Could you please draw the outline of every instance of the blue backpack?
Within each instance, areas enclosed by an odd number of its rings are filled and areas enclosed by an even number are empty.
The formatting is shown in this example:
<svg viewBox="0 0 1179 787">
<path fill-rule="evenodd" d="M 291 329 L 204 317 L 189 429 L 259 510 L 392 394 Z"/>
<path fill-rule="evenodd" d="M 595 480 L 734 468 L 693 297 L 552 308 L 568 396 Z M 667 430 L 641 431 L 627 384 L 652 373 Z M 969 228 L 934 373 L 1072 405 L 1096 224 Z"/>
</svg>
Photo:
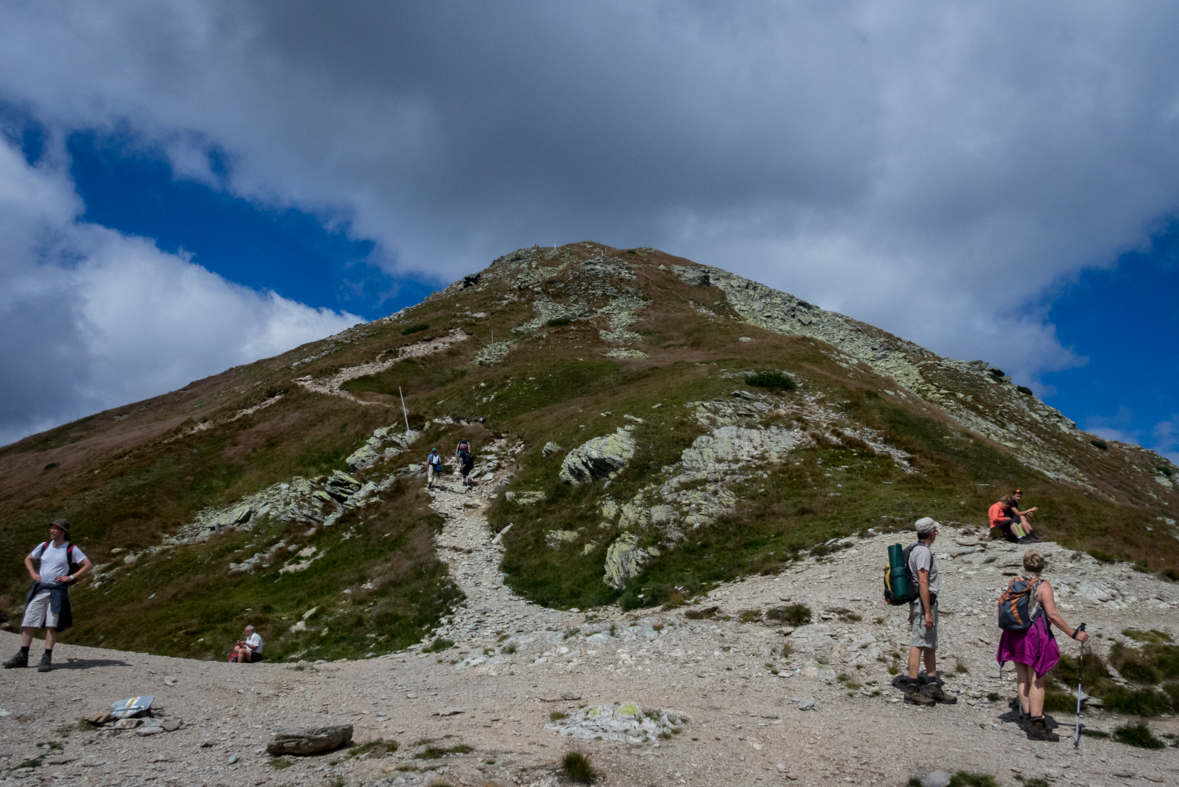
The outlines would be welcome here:
<svg viewBox="0 0 1179 787">
<path fill-rule="evenodd" d="M 1038 586 L 1042 579 L 1019 576 L 1012 580 L 998 602 L 998 624 L 1003 631 L 1022 632 L 1027 631 L 1043 613 L 1043 607 L 1037 604 L 1035 612 L 1030 612 L 1038 590 Z"/>
</svg>

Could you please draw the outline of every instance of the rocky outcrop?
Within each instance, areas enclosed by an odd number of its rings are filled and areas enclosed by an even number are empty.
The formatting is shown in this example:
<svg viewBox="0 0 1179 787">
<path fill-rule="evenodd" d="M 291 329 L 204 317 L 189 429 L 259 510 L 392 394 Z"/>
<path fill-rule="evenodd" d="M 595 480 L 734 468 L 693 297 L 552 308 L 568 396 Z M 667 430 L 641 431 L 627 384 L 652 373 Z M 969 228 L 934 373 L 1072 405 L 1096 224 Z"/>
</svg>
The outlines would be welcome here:
<svg viewBox="0 0 1179 787">
<path fill-rule="evenodd" d="M 638 744 L 658 741 L 661 737 L 681 733 L 681 728 L 691 720 L 685 714 L 672 710 L 646 709 L 634 703 L 621 703 L 613 705 L 599 705 L 583 707 L 567 717 L 549 723 L 545 727 L 562 735 L 582 739 L 602 739 Z"/>
<path fill-rule="evenodd" d="M 638 576 L 644 564 L 654 557 L 658 557 L 660 553 L 657 547 L 640 548 L 638 536 L 630 532 L 623 532 L 607 549 L 604 582 L 617 589 L 623 588 L 628 580 Z"/>
<path fill-rule="evenodd" d="M 404 451 L 420 436 L 420 432 L 414 431 L 402 431 L 395 424 L 375 430 L 368 440 L 345 460 L 349 467 L 354 471 L 366 469 L 381 461 L 388 459 Z"/>
<path fill-rule="evenodd" d="M 612 478 L 624 467 L 634 455 L 636 446 L 634 438 L 627 430 L 620 428 L 615 433 L 595 438 L 569 452 L 563 461 L 559 478 L 574 485 Z"/>
</svg>

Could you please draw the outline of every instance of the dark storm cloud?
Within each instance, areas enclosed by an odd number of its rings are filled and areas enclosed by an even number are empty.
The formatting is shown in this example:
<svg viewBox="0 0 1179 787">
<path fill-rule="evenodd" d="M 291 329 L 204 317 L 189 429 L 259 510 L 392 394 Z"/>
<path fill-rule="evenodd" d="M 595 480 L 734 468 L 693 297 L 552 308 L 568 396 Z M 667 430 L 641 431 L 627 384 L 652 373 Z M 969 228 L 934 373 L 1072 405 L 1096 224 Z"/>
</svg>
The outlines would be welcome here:
<svg viewBox="0 0 1179 787">
<path fill-rule="evenodd" d="M 262 203 L 320 211 L 327 221 L 346 218 L 357 235 L 374 239 L 389 268 L 456 277 L 517 246 L 591 239 L 622 246 L 649 245 L 725 267 L 884 327 L 948 355 L 993 360 L 1024 380 L 1079 361 L 1059 343 L 1040 303 L 1048 288 L 1146 242 L 1153 227 L 1179 206 L 1179 51 L 1173 43 L 1179 10 L 1174 4 L 857 2 L 773 3 L 351 3 L 210 2 L 41 3 L 0 7 L 0 94 L 56 129 L 121 127 L 168 152 L 179 171 Z M 228 180 L 208 170 L 210 149 L 229 158 Z"/>
</svg>

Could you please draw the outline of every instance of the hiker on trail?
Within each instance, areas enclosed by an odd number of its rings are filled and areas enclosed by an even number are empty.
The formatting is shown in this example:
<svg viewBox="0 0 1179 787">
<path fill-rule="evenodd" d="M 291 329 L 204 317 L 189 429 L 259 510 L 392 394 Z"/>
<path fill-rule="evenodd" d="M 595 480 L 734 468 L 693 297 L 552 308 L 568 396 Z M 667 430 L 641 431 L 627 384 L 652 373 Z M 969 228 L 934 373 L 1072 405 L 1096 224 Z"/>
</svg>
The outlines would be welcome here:
<svg viewBox="0 0 1179 787">
<path fill-rule="evenodd" d="M 990 525 L 990 537 L 994 539 L 1003 538 L 1012 543 L 1036 543 L 1042 540 L 1033 530 L 1030 521 L 1030 515 L 1038 509 L 1034 508 L 1021 512 L 1017 507 L 1018 497 L 1022 497 L 1022 492 L 1017 489 L 1015 495 L 1006 496 L 992 505 L 987 512 Z"/>
<path fill-rule="evenodd" d="M 433 448 L 428 456 L 426 461 L 427 469 L 427 488 L 432 490 L 435 478 L 441 473 L 441 458 L 437 448 Z"/>
<path fill-rule="evenodd" d="M 456 456 L 462 477 L 463 485 L 468 486 L 472 485 L 469 479 L 470 474 L 473 468 L 473 457 L 470 444 L 464 437 L 458 444 L 456 448 Z"/>
<path fill-rule="evenodd" d="M 953 704 L 957 702 L 957 697 L 944 692 L 936 667 L 936 651 L 938 647 L 938 595 L 940 591 L 940 578 L 932 547 L 938 533 L 939 523 L 929 517 L 923 517 L 915 523 L 918 541 L 909 551 L 908 569 L 918 583 L 918 598 L 910 603 L 911 645 L 908 658 L 908 684 L 903 697 L 906 702 L 929 706 L 938 702 Z M 926 683 L 924 692 L 919 681 L 919 668 L 923 659 L 926 672 Z"/>
<path fill-rule="evenodd" d="M 1005 628 L 1001 636 L 996 657 L 1001 669 L 1006 661 L 1014 661 L 1018 680 L 1019 724 L 1035 740 L 1058 741 L 1060 736 L 1048 730 L 1043 714 L 1045 701 L 1045 676 L 1059 661 L 1060 651 L 1051 629 L 1052 623 L 1082 644 L 1089 639 L 1087 632 L 1071 628 L 1058 611 L 1051 584 L 1040 576 L 1046 561 L 1041 552 L 1030 550 L 1023 555 L 1024 573 L 1011 581 L 1008 590 L 1000 600 L 1000 625 Z M 1023 630 L 1014 630 L 1009 626 L 1024 626 Z"/>
<path fill-rule="evenodd" d="M 34 583 L 29 591 L 21 627 L 22 638 L 20 651 L 2 665 L 6 668 L 22 668 L 28 666 L 28 656 L 35 629 L 46 628 L 45 649 L 37 669 L 41 672 L 51 671 L 53 650 L 58 632 L 68 629 L 73 623 L 67 588 L 93 569 L 93 565 L 80 548 L 69 542 L 70 525 L 66 519 L 57 519 L 50 524 L 50 540 L 38 545 L 25 558 L 25 565 Z M 39 561 L 38 569 L 34 568 L 33 561 Z"/>
<path fill-rule="evenodd" d="M 247 625 L 244 631 L 245 639 L 237 642 L 234 648 L 234 654 L 230 661 L 245 664 L 257 662 L 262 660 L 263 642 L 261 636 L 256 631 L 254 625 Z"/>
</svg>

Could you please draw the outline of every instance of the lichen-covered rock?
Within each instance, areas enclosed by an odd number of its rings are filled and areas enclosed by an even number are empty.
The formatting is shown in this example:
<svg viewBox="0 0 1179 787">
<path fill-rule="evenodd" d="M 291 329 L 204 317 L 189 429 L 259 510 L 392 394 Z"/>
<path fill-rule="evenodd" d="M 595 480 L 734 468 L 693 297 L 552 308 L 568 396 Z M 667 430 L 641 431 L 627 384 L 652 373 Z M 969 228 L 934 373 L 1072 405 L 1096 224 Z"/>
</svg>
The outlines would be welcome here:
<svg viewBox="0 0 1179 787">
<path fill-rule="evenodd" d="M 546 532 L 546 543 L 550 548 L 555 549 L 559 548 L 564 543 L 570 543 L 576 541 L 581 537 L 579 531 L 559 530 L 551 530 Z"/>
<path fill-rule="evenodd" d="M 558 444 L 549 440 L 542 449 L 542 456 L 547 458 L 562 451 L 564 449 Z"/>
<path fill-rule="evenodd" d="M 691 720 L 684 714 L 673 710 L 645 709 L 634 703 L 622 703 L 613 705 L 601 705 L 582 707 L 567 717 L 550 723 L 545 727 L 562 735 L 582 739 L 600 739 L 620 741 L 635 744 L 658 741 L 661 736 L 668 736 L 680 732 L 683 725 Z"/>
<path fill-rule="evenodd" d="M 535 491 L 509 491 L 504 494 L 506 500 L 516 503 L 517 505 L 524 506 L 532 505 L 543 500 L 545 496 L 543 492 Z"/>
<path fill-rule="evenodd" d="M 559 477 L 568 483 L 577 485 L 597 480 L 612 478 L 627 464 L 634 454 L 636 446 L 633 436 L 622 428 L 614 433 L 595 438 L 569 452 L 563 461 Z"/>
<path fill-rule="evenodd" d="M 625 531 L 608 547 L 606 556 L 604 582 L 617 589 L 624 587 L 626 582 L 639 574 L 644 564 L 660 553 L 655 548 L 645 549 L 638 547 L 638 535 Z"/>
<path fill-rule="evenodd" d="M 420 433 L 416 431 L 401 432 L 396 426 L 389 426 L 376 429 L 366 443 L 349 456 L 345 461 L 352 470 L 360 470 L 368 468 L 380 460 L 387 459 L 400 453 L 405 450 L 416 440 Z"/>
<path fill-rule="evenodd" d="M 282 728 L 275 731 L 273 741 L 268 744 L 267 752 L 274 756 L 289 755 L 307 756 L 335 749 L 352 741 L 353 733 L 353 725 L 334 725 L 298 729 Z"/>
</svg>

